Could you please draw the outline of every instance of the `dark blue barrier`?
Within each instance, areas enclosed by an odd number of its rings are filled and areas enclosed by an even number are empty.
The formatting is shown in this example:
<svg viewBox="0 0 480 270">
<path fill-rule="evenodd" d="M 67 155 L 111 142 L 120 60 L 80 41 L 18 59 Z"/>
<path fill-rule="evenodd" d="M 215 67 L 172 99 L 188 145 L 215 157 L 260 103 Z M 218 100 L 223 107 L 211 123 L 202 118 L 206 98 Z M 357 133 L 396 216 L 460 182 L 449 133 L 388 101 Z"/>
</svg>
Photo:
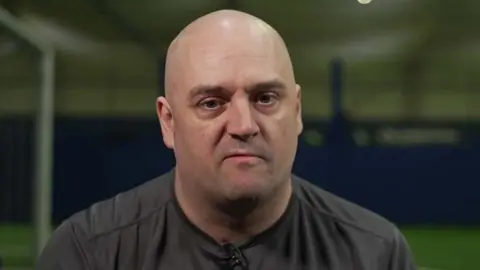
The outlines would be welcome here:
<svg viewBox="0 0 480 270">
<path fill-rule="evenodd" d="M 480 159 L 480 144 L 476 141 L 478 128 L 472 125 L 467 130 L 455 123 L 430 124 L 426 123 L 403 123 L 398 124 L 374 122 L 356 123 L 351 127 L 352 132 L 362 128 L 362 147 L 342 145 L 341 141 L 337 144 L 325 146 L 326 134 L 329 127 L 325 121 L 307 121 L 305 125 L 306 130 L 301 140 L 294 168 L 295 173 L 322 187 L 379 213 L 396 222 L 410 223 L 480 224 L 480 182 L 477 172 Z M 174 162 L 172 152 L 163 146 L 157 119 L 65 119 L 59 118 L 56 123 L 54 185 L 54 219 L 59 221 L 95 202 L 142 183 L 170 169 Z M 22 126 L 25 133 L 32 131 L 27 119 L 0 120 L 0 198 L 0 216 L 11 221 L 23 221 L 29 219 L 29 205 L 15 205 L 5 206 L 6 197 L 30 196 L 29 173 L 21 173 L 22 186 L 13 190 L 2 183 L 11 183 L 11 167 L 20 172 L 31 172 L 31 148 L 21 146 L 23 140 L 14 140 L 14 147 L 11 140 L 2 139 L 12 126 Z M 395 127 L 404 128 L 413 126 L 434 128 L 438 125 L 459 130 L 456 142 L 444 143 L 445 136 L 432 136 L 442 142 L 412 146 L 399 146 L 395 136 L 389 135 L 379 140 L 382 129 Z M 15 207 L 16 211 L 1 211 L 9 207 Z M 31 141 L 31 136 L 25 136 L 27 141 Z M 420 138 L 413 136 L 412 140 Z"/>
<path fill-rule="evenodd" d="M 480 149 L 468 149 L 434 148 L 424 149 L 420 148 L 408 149 L 363 148 L 352 151 L 346 156 L 329 159 L 332 155 L 325 149 L 319 149 L 316 154 L 319 158 L 318 162 L 310 161 L 309 164 L 303 160 L 312 159 L 313 150 L 307 157 L 305 151 L 300 150 L 295 170 L 298 174 L 335 193 L 373 210 L 395 221 L 402 223 L 426 223 L 469 224 L 480 223 L 480 204 L 478 170 L 474 160 L 480 161 Z M 325 174 L 318 173 L 325 170 Z M 341 160 L 341 164 L 335 163 Z"/>
<path fill-rule="evenodd" d="M 58 121 L 55 144 L 55 157 L 56 161 L 54 175 L 55 182 L 54 199 L 55 203 L 54 214 L 56 219 L 60 220 L 96 201 L 110 197 L 121 191 L 127 190 L 171 169 L 174 163 L 173 154 L 163 146 L 159 125 L 157 121 L 146 121 L 142 119 L 131 119 L 122 121 L 114 120 L 109 121 L 89 119 L 68 122 Z"/>
</svg>

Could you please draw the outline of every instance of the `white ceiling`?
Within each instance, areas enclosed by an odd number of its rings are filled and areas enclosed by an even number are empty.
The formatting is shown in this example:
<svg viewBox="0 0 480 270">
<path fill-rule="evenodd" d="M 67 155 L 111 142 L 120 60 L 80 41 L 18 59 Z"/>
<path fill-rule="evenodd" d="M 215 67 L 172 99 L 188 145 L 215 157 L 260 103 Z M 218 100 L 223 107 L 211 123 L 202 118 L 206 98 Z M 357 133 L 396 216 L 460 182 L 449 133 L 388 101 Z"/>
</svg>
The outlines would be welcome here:
<svg viewBox="0 0 480 270">
<path fill-rule="evenodd" d="M 358 65 L 365 69 L 377 62 L 401 62 L 413 55 L 417 49 L 421 50 L 420 57 L 428 59 L 430 54 L 448 58 L 462 57 L 464 61 L 480 62 L 475 56 L 479 56 L 480 32 L 479 28 L 480 0 L 373 0 L 369 5 L 361 5 L 355 0 L 242 0 L 239 8 L 266 20 L 282 34 L 290 48 L 298 74 L 304 80 L 315 82 L 318 77 L 318 73 L 325 69 L 330 59 L 339 55 L 352 65 Z M 120 76 L 145 81 L 145 77 L 156 78 L 154 54 L 161 54 L 165 47 L 176 34 L 193 19 L 211 11 L 228 7 L 228 1 L 216 0 L 59 0 L 27 0 L 19 21 L 33 33 L 49 40 L 60 50 L 60 64 L 66 69 L 65 74 L 92 74 L 104 74 L 98 70 L 115 69 Z M 3 58 L 2 62 L 11 61 L 18 64 L 0 65 L 0 72 L 15 73 L 14 67 L 24 68 L 15 57 Z M 13 51 L 10 40 L 0 46 L 0 56 Z M 433 54 L 439 51 L 443 54 Z M 463 53 L 458 52 L 462 47 Z"/>
</svg>

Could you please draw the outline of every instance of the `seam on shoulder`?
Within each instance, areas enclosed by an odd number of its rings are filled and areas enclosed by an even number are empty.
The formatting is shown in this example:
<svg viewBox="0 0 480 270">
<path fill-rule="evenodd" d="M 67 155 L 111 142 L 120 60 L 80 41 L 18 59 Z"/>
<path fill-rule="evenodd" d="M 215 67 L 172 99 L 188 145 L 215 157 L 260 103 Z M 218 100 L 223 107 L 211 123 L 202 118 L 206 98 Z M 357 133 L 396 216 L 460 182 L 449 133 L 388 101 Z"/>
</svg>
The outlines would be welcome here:
<svg viewBox="0 0 480 270">
<path fill-rule="evenodd" d="M 301 202 L 302 202 L 311 209 L 317 213 L 323 216 L 327 216 L 327 217 L 335 220 L 336 221 L 354 228 L 356 229 L 375 236 L 382 239 L 382 240 L 389 241 L 389 239 L 379 234 L 374 232 L 375 231 L 368 230 L 357 225 L 353 223 L 343 220 L 338 217 L 326 212 L 322 209 L 318 209 L 316 208 L 308 202 L 300 198 L 299 198 Z"/>
<path fill-rule="evenodd" d="M 384 258 L 384 264 L 383 262 L 384 268 L 382 269 L 390 269 L 389 267 L 391 263 L 392 255 L 393 257 L 395 242 L 397 237 L 398 236 L 394 235 L 393 241 L 391 244 L 389 241 L 387 249 L 388 247 L 388 249 L 386 253 L 385 252 L 386 256 L 382 257 Z M 395 229 L 394 233 L 396 234 L 399 233 L 398 229 Z"/>
<path fill-rule="evenodd" d="M 99 238 L 103 236 L 125 228 L 129 227 L 138 223 L 145 219 L 149 218 L 150 216 L 163 209 L 169 204 L 173 201 L 170 197 L 165 203 L 158 207 L 152 210 L 148 213 L 130 222 L 115 228 L 93 235 L 88 239 L 90 240 L 94 240 Z"/>
<path fill-rule="evenodd" d="M 86 254 L 87 254 L 86 252 L 79 241 L 75 232 L 75 229 L 72 222 L 68 222 L 68 224 L 72 233 L 74 240 L 79 249 L 80 252 L 83 258 L 87 264 L 89 270 L 93 270 L 92 265 L 88 258 Z"/>
</svg>

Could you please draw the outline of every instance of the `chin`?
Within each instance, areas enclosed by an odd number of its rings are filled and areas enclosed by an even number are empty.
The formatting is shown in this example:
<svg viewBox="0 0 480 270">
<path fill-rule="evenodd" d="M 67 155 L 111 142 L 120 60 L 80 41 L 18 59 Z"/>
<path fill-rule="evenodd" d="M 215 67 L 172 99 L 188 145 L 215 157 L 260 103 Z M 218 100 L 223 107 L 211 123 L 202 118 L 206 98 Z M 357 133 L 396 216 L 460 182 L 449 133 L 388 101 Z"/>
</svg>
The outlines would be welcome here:
<svg viewBox="0 0 480 270">
<path fill-rule="evenodd" d="M 234 168 L 223 172 L 221 176 L 218 178 L 220 187 L 226 197 L 232 199 L 254 197 L 261 197 L 269 193 L 274 187 L 274 181 L 265 166 L 259 166 L 251 168 Z"/>
<path fill-rule="evenodd" d="M 252 179 L 244 178 L 239 179 L 230 179 L 225 183 L 224 189 L 226 197 L 230 200 L 235 200 L 251 198 L 255 198 L 262 197 L 269 193 L 269 191 L 272 187 L 266 178 L 256 178 Z"/>
</svg>

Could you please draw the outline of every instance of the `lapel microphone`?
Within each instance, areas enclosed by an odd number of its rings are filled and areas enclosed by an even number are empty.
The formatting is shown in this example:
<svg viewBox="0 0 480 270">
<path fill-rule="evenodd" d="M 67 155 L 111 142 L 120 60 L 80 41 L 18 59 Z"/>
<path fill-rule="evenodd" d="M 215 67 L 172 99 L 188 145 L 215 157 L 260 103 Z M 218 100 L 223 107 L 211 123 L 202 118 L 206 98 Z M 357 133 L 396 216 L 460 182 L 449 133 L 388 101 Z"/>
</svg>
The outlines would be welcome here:
<svg viewBox="0 0 480 270">
<path fill-rule="evenodd" d="M 247 270 L 248 268 L 248 262 L 246 258 L 240 249 L 236 246 L 232 244 L 228 243 L 227 243 L 223 245 L 223 248 L 227 256 L 227 269 L 232 270 Z"/>
</svg>

